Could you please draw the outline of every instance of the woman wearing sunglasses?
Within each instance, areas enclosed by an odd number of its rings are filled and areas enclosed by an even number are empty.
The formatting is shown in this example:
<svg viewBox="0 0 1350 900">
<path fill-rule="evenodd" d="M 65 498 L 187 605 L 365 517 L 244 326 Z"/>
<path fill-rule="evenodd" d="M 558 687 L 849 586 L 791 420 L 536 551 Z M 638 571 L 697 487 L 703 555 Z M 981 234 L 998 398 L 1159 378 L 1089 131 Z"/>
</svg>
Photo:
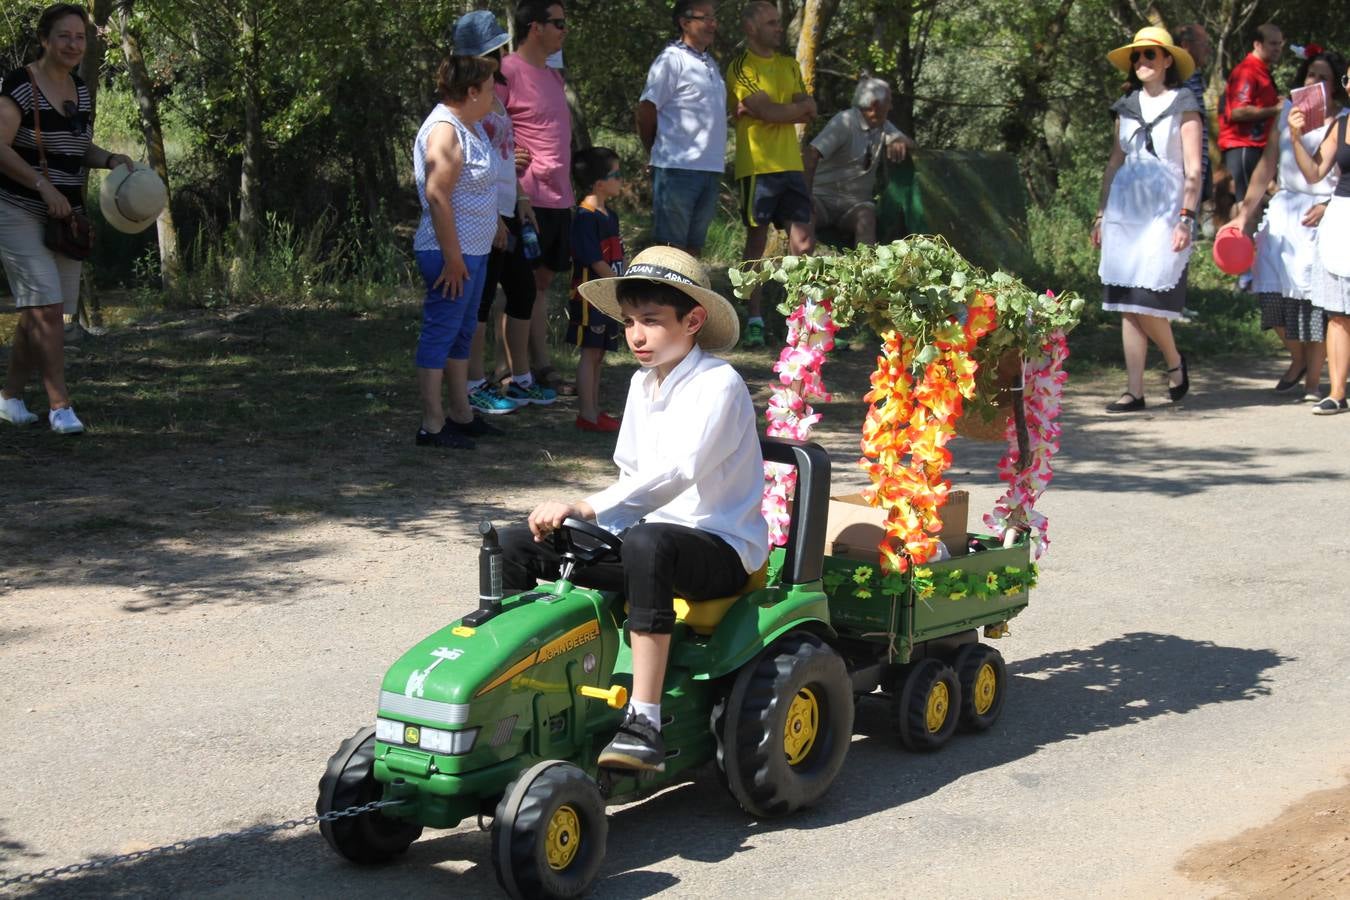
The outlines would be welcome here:
<svg viewBox="0 0 1350 900">
<path fill-rule="evenodd" d="M 84 213 L 83 197 L 86 169 L 133 165 L 129 158 L 94 146 L 90 95 L 83 81 L 75 73 L 85 54 L 87 14 L 82 6 L 56 3 L 41 14 L 36 28 L 42 51 L 34 64 L 9 72 L 0 84 L 0 254 L 19 313 L 3 389 L 0 393 L 0 419 L 19 426 L 37 421 L 21 397 L 33 370 L 40 374 L 49 402 L 48 420 L 53 432 L 79 434 L 85 427 L 72 410 L 64 375 L 64 344 L 63 315 L 76 313 L 82 263 L 48 249 L 44 243 L 45 221 Z M 40 130 L 43 151 L 39 153 L 36 132 Z"/>
<path fill-rule="evenodd" d="M 1325 355 L 1326 312 L 1312 303 L 1312 279 L 1319 223 L 1338 182 L 1334 170 L 1317 182 L 1309 182 L 1299 169 L 1292 145 L 1293 138 L 1287 123 L 1293 106 L 1286 101 L 1274 131 L 1252 173 L 1246 196 L 1232 224 L 1249 232 L 1253 229 L 1270 181 L 1277 180 L 1279 189 L 1270 200 L 1256 233 L 1256 258 L 1253 270 L 1253 286 L 1260 299 L 1262 327 L 1275 330 L 1291 353 L 1290 366 L 1274 388 L 1278 391 L 1288 391 L 1304 381 L 1303 401 L 1315 404 L 1322 399 L 1318 392 Z M 1330 103 L 1326 123 L 1313 130 L 1305 129 L 1300 142 L 1309 153 L 1315 153 L 1326 133 L 1335 128 L 1337 119 L 1346 115 L 1347 95 L 1338 80 L 1346 65 L 1338 54 L 1323 51 L 1304 59 L 1293 84 L 1305 87 L 1325 83 Z"/>
<path fill-rule="evenodd" d="M 1105 171 L 1098 212 L 1091 229 L 1091 240 L 1101 251 L 1099 274 L 1104 286 L 1104 310 L 1122 313 L 1122 338 L 1128 381 L 1121 398 L 1105 408 L 1110 413 L 1134 412 L 1146 408 L 1143 379 L 1149 341 L 1159 347 L 1167 366 L 1169 398 L 1178 402 L 1189 390 L 1188 368 L 1174 341 L 1170 324 L 1184 308 L 1194 217 L 1201 189 L 1201 124 L 1198 104 L 1192 92 L 1180 86 L 1195 68 L 1188 51 L 1174 45 L 1166 29 L 1150 27 L 1138 31 L 1133 42 L 1108 54 L 1108 61 L 1129 75 L 1124 95 L 1112 105 L 1116 137 Z"/>
<path fill-rule="evenodd" d="M 1306 121 L 1302 110 L 1294 109 L 1289 113 L 1288 122 L 1295 159 L 1302 174 L 1310 182 L 1320 181 L 1336 168 L 1339 175 L 1337 186 L 1318 227 L 1316 257 L 1313 264 L 1312 303 L 1325 311 L 1328 317 L 1326 341 L 1328 365 L 1330 373 L 1330 393 L 1313 408 L 1314 414 L 1327 415 L 1347 412 L 1346 383 L 1350 375 L 1350 138 L 1347 134 L 1348 117 L 1340 117 L 1327 132 L 1314 152 L 1309 152 L 1302 140 Z M 1350 90 L 1350 70 L 1343 69 L 1338 73 L 1342 87 Z"/>
</svg>

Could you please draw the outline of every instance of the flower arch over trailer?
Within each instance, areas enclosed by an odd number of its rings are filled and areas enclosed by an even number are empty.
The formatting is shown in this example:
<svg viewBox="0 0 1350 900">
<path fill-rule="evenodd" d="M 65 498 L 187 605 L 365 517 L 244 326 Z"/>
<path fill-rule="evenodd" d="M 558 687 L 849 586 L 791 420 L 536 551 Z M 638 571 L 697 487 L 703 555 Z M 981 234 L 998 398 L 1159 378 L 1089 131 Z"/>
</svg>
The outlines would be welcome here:
<svg viewBox="0 0 1350 900">
<path fill-rule="evenodd" d="M 990 422 L 1004 416 L 1003 434 L 1010 445 L 999 464 L 1000 478 L 1010 486 L 983 521 L 1000 539 L 1010 531 L 1027 532 L 1037 559 L 1049 544 L 1046 518 L 1033 507 L 1053 477 L 1052 460 L 1059 447 L 1059 413 L 1068 352 L 1065 335 L 1078 323 L 1084 301 L 1073 294 L 1036 293 L 1005 272 L 987 274 L 970 264 L 941 237 L 917 236 L 887 245 L 862 247 L 833 256 L 771 258 L 728 272 L 739 298 L 771 280 L 782 284 L 788 295 L 780 310 L 788 318 L 788 340 L 773 370 L 779 375 L 766 413 L 768 435 L 806 440 L 821 416 L 811 404 L 829 401 L 821 370 L 838 328 L 864 322 L 883 338 L 866 403 L 870 403 L 862 433 L 860 463 L 873 483 L 865 493 L 868 502 L 887 511 L 885 536 L 878 549 L 883 572 L 903 573 L 935 556 L 950 482 L 943 476 L 952 462 L 948 445 L 964 417 Z M 763 507 L 774 545 L 787 542 L 788 500 L 796 484 L 793 471 L 768 463 Z M 999 370 L 1011 360 L 1016 383 L 1000 393 Z"/>
</svg>

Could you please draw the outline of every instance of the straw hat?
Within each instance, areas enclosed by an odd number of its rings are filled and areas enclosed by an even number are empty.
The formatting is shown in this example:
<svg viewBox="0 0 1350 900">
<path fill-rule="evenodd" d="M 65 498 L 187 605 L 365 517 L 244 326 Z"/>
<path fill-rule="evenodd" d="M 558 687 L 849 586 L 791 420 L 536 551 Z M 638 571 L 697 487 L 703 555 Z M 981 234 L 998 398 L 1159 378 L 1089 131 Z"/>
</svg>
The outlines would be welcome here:
<svg viewBox="0 0 1350 900">
<path fill-rule="evenodd" d="M 103 180 L 100 195 L 101 212 L 108 223 L 118 230 L 127 233 L 139 233 L 153 224 L 164 209 L 168 199 L 167 189 L 154 170 L 144 163 L 137 162 L 131 170 L 124 166 L 116 166 Z"/>
<path fill-rule="evenodd" d="M 1132 51 L 1138 48 L 1161 48 L 1173 57 L 1180 81 L 1188 79 L 1195 69 L 1194 60 L 1187 51 L 1175 45 L 1166 29 L 1154 25 L 1139 30 L 1131 43 L 1107 53 L 1107 60 L 1117 69 L 1128 74 L 1132 71 L 1130 56 Z"/>
<path fill-rule="evenodd" d="M 618 282 L 639 280 L 668 285 L 688 295 L 707 311 L 707 319 L 697 335 L 697 343 L 707 352 L 720 353 L 733 349 L 739 338 L 739 322 L 735 309 L 726 298 L 712 290 L 706 268 L 696 259 L 684 251 L 669 246 L 654 246 L 641 251 L 627 267 L 623 276 L 587 281 L 579 286 L 580 295 L 603 313 L 618 321 L 623 317 L 615 294 Z"/>
</svg>

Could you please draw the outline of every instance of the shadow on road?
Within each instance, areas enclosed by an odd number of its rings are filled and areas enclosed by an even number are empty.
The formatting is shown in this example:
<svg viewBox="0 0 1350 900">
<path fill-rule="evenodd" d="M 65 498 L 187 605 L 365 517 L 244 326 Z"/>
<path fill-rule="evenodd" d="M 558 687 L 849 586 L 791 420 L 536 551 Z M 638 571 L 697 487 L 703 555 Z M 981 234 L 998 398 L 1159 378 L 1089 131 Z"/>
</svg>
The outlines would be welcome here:
<svg viewBox="0 0 1350 900">
<path fill-rule="evenodd" d="M 890 732 L 887 701 L 879 694 L 859 704 L 854 742 L 842 773 L 826 799 L 817 807 L 781 820 L 750 822 L 707 769 L 692 782 L 611 814 L 608 858 L 594 896 L 624 898 L 648 897 L 679 882 L 660 865 L 674 856 L 714 864 L 752 850 L 755 836 L 780 831 L 828 827 L 901 807 L 971 775 L 993 776 L 998 767 L 1030 756 L 1051 745 L 1216 704 L 1256 699 L 1271 694 L 1269 671 L 1291 660 L 1272 650 L 1227 647 L 1166 634 L 1131 633 L 1088 648 L 1059 651 L 1011 663 L 1008 701 L 1000 722 L 986 734 L 959 737 L 936 755 L 904 754 Z M 396 896 L 452 891 L 461 896 L 497 896 L 486 837 L 469 827 L 439 836 L 430 833 L 412 848 L 404 864 L 382 870 L 358 870 L 328 853 L 315 830 L 296 838 L 242 839 L 89 873 L 30 888 L 28 897 L 171 896 L 238 889 L 241 895 L 257 893 L 249 884 L 267 883 L 270 897 L 373 892 Z M 0 857 L 12 871 L 34 858 L 27 848 L 0 832 Z M 447 859 L 469 862 L 469 870 L 458 874 L 431 867 Z M 1020 784 L 1039 776 L 1018 773 Z"/>
</svg>

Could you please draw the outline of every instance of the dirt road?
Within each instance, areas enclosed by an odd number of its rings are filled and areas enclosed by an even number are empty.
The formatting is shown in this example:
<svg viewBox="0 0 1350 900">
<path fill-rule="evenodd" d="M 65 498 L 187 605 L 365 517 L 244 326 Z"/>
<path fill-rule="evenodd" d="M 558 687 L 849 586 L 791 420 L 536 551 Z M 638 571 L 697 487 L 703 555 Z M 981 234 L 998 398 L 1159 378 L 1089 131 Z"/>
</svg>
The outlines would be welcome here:
<svg viewBox="0 0 1350 900">
<path fill-rule="evenodd" d="M 880 702 L 863 701 L 845 772 L 821 806 L 783 821 L 750 822 L 709 775 L 612 814 L 610 850 L 595 896 L 1213 896 L 1345 896 L 1350 745 L 1350 541 L 1350 416 L 1317 419 L 1268 391 L 1278 373 L 1273 363 L 1252 374 L 1197 372 L 1195 392 L 1181 407 L 1116 419 L 1097 413 L 1117 385 L 1072 385 L 1059 474 L 1044 502 L 1054 541 L 1031 605 L 1001 645 L 1012 675 L 1008 706 L 995 729 L 923 757 L 900 751 Z M 473 465 L 412 455 L 401 434 L 373 437 L 363 459 L 314 459 L 298 447 L 263 454 L 254 446 L 196 447 L 185 453 L 92 462 L 89 452 L 43 471 L 41 486 L 10 470 L 0 586 L 0 741 L 11 753 L 0 793 L 0 877 L 308 813 L 325 759 L 341 740 L 371 719 L 380 674 L 408 644 L 475 605 L 473 523 L 480 517 L 512 518 L 546 495 L 574 496 L 605 479 L 604 444 L 588 441 L 568 458 L 541 456 L 567 413 L 542 413 L 512 453 Z M 313 828 L 229 842 L 35 886 L 32 896 L 346 896 L 355 894 L 497 896 L 486 837 L 469 823 L 451 832 L 426 835 L 396 868 L 359 872 L 332 857 Z M 861 479 L 851 465 L 860 368 L 854 367 L 823 437 L 836 454 L 837 484 Z M 997 446 L 959 443 L 953 478 L 972 492 L 972 511 L 992 505 Z"/>
</svg>

